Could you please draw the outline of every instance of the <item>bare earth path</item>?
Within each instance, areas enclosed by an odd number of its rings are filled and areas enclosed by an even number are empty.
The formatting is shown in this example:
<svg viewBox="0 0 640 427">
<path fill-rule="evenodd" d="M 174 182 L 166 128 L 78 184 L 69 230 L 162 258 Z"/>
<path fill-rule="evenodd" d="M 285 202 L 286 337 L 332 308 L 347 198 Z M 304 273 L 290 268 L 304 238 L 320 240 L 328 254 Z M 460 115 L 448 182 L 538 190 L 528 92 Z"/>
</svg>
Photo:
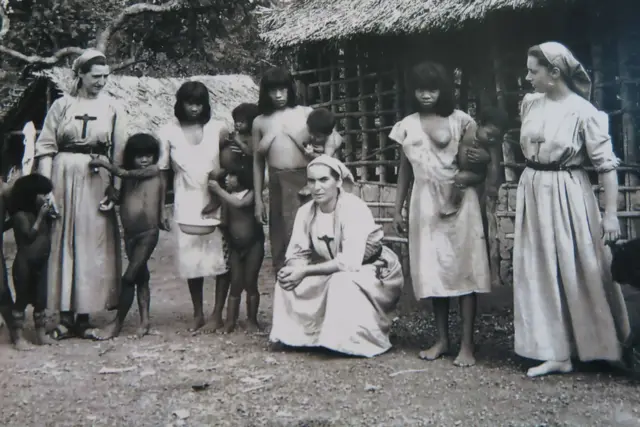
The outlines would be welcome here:
<svg viewBox="0 0 640 427">
<path fill-rule="evenodd" d="M 16 353 L 9 347 L 6 331 L 0 332 L 0 426 L 396 426 L 640 426 L 640 388 L 630 380 L 612 372 L 598 373 L 588 366 L 577 374 L 533 380 L 524 378 L 525 362 L 513 357 L 511 314 L 507 313 L 484 313 L 479 323 L 478 365 L 471 368 L 454 368 L 451 357 L 429 363 L 416 359 L 418 348 L 432 342 L 433 324 L 418 314 L 401 315 L 394 325 L 395 350 L 374 360 L 343 358 L 320 352 L 269 352 L 266 336 L 201 334 L 194 336 L 186 332 L 192 313 L 187 287 L 174 276 L 171 236 L 164 234 L 152 261 L 152 320 L 155 333 L 141 340 L 133 338 L 137 324 L 137 309 L 130 314 L 122 337 L 105 344 L 71 339 L 54 347 L 37 349 L 28 353 Z M 268 324 L 271 310 L 272 270 L 266 259 L 261 286 L 263 297 L 261 319 Z M 212 308 L 212 283 L 207 283 L 208 309 Z M 95 318 L 98 323 L 109 318 L 104 314 Z M 193 391 L 198 384 L 205 390 Z"/>
</svg>

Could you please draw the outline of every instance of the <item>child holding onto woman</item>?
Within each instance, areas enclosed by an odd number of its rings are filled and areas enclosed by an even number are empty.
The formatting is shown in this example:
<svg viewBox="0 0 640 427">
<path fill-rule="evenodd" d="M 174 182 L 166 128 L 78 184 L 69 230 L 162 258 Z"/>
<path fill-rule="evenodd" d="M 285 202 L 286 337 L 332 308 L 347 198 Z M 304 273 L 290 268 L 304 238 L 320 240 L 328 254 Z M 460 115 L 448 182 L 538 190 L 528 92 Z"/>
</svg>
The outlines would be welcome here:
<svg viewBox="0 0 640 427">
<path fill-rule="evenodd" d="M 239 313 L 242 292 L 246 290 L 246 302 L 248 323 L 246 329 L 250 332 L 256 332 L 261 330 L 258 320 L 258 311 L 260 296 L 258 289 L 258 278 L 264 257 L 264 249 L 265 237 L 263 227 L 256 219 L 254 215 L 255 203 L 255 194 L 253 188 L 252 168 L 243 168 L 236 164 L 231 172 L 226 175 L 226 188 L 222 187 L 217 180 L 209 180 L 209 189 L 222 200 L 225 222 L 225 232 L 230 251 L 229 258 L 231 277 L 230 292 L 227 303 L 227 314 L 223 332 L 230 333 L 235 329 Z"/>
<path fill-rule="evenodd" d="M 164 200 L 165 188 L 157 164 L 160 152 L 159 142 L 150 134 L 138 133 L 129 138 L 124 149 L 123 158 L 123 168 L 119 168 L 100 158 L 93 159 L 90 163 L 90 167 L 103 167 L 123 180 L 119 199 L 121 220 L 124 231 L 125 250 L 129 261 L 128 267 L 123 275 L 116 319 L 103 329 L 91 331 L 92 337 L 98 340 L 106 340 L 118 336 L 132 304 L 137 288 L 137 297 L 140 315 L 140 326 L 137 333 L 139 338 L 149 333 L 150 290 L 149 286 L 150 274 L 147 263 L 158 242 L 160 229 L 169 231 L 169 225 L 164 216 Z"/>
<path fill-rule="evenodd" d="M 258 115 L 258 105 L 249 103 L 243 103 L 234 108 L 231 114 L 233 118 L 235 131 L 226 138 L 220 142 L 220 159 L 221 169 L 219 173 L 211 172 L 209 175 L 209 179 L 217 180 L 220 185 L 224 187 L 225 179 L 225 174 L 234 170 L 234 168 L 252 168 L 253 157 L 253 150 L 251 140 L 251 136 L 253 121 Z M 215 193 L 211 193 L 211 202 L 203 209 L 202 213 L 205 217 L 214 214 L 221 205 L 222 201 Z"/>
<path fill-rule="evenodd" d="M 458 149 L 458 164 L 459 170 L 454 178 L 454 184 L 451 188 L 451 192 L 440 210 L 440 216 L 445 217 L 455 214 L 459 210 L 464 193 L 464 189 L 471 186 L 476 186 L 484 182 L 487 174 L 487 165 L 483 164 L 473 164 L 467 160 L 467 151 L 471 148 L 482 150 L 489 156 L 491 147 L 501 143 L 502 136 L 507 129 L 508 123 L 508 115 L 503 109 L 492 107 L 486 109 L 481 112 L 478 122 L 478 127 L 473 138 L 464 138 L 460 141 Z"/>
</svg>

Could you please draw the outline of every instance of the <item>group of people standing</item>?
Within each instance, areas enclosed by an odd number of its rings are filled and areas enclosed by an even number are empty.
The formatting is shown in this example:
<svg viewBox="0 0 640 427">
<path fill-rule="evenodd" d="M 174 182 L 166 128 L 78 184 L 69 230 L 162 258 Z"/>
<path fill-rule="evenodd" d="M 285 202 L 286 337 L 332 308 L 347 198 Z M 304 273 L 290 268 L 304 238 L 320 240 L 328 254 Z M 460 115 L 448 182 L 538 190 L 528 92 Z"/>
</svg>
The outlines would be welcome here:
<svg viewBox="0 0 640 427">
<path fill-rule="evenodd" d="M 211 329 L 234 330 L 242 291 L 246 291 L 248 326 L 258 330 L 258 275 L 264 256 L 264 225 L 267 219 L 276 281 L 270 341 L 287 346 L 322 347 L 351 355 L 371 357 L 389 350 L 391 319 L 405 281 L 398 257 L 383 245 L 383 233 L 365 202 L 348 191 L 354 180 L 348 168 L 338 159 L 341 143 L 332 112 L 297 105 L 294 80 L 288 71 L 273 67 L 261 77 L 258 105 L 243 104 L 234 110 L 235 131 L 211 117 L 208 90 L 199 82 L 185 82 L 176 95 L 175 118 L 156 133 L 127 136 L 126 115 L 101 93 L 109 73 L 104 54 L 89 49 L 74 64 L 77 91 L 53 103 L 35 147 L 41 175 L 50 179 L 60 218 L 52 219 L 46 285 L 48 306 L 60 313 L 60 323 L 52 332 L 56 339 L 72 336 L 106 340 L 118 334 L 137 288 L 142 336 L 148 331 L 149 274 L 145 264 L 157 242 L 160 229 L 176 231 L 178 271 L 188 284 L 194 308 L 194 331 L 204 326 L 203 278 L 217 277 Z M 565 46 L 550 41 L 531 48 L 527 54 L 528 79 L 537 93 L 524 96 L 521 112 L 522 125 L 520 142 L 527 164 L 518 187 L 514 248 L 515 348 L 519 355 L 544 362 L 528 371 L 529 376 L 572 371 L 571 359 L 620 361 L 629 333 L 629 322 L 619 286 L 611 280 L 607 245 L 618 240 L 616 157 L 613 152 L 606 116 L 589 103 L 590 81 L 586 71 Z M 490 273 L 481 210 L 484 180 L 497 181 L 500 164 L 500 143 L 507 124 L 506 114 L 494 108 L 481 112 L 478 122 L 455 106 L 454 85 L 444 66 L 427 60 L 410 70 L 415 112 L 394 125 L 389 137 L 399 144 L 400 162 L 394 223 L 399 233 L 408 233 L 411 279 L 417 299 L 432 299 L 438 335 L 435 344 L 418 355 L 432 361 L 449 352 L 448 318 L 451 298 L 459 298 L 462 320 L 462 340 L 455 366 L 475 365 L 473 332 L 478 293 L 490 292 Z M 584 166 L 589 160 L 599 172 L 607 198 L 602 218 Z M 175 197 L 173 227 L 163 209 L 168 169 L 173 169 Z M 88 314 L 106 308 L 119 310 L 115 320 L 102 330 L 91 327 Z M 114 205 L 119 202 L 129 266 L 121 276 L 119 235 Z M 6 310 L 11 301 L 0 299 L 2 313 L 16 331 L 22 307 Z M 412 183 L 408 228 L 401 214 Z M 45 189 L 39 192 L 44 217 L 49 210 Z M 269 207 L 262 201 L 264 187 L 269 188 Z M 16 193 L 18 185 L 3 192 Z"/>
</svg>

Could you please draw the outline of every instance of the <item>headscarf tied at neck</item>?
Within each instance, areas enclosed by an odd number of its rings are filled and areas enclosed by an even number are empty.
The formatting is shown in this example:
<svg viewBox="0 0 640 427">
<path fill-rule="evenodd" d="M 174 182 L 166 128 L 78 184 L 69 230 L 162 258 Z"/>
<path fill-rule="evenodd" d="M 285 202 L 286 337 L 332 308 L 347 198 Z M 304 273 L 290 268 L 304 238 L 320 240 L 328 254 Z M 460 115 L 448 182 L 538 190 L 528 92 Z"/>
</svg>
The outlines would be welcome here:
<svg viewBox="0 0 640 427">
<path fill-rule="evenodd" d="M 93 59 L 99 57 L 106 58 L 104 54 L 100 51 L 95 49 L 89 48 L 84 51 L 79 57 L 75 59 L 72 65 L 72 70 L 74 74 L 74 79 L 72 87 L 71 95 L 76 96 L 78 92 L 80 85 L 80 75 L 79 77 L 80 70 L 84 64 Z"/>
<path fill-rule="evenodd" d="M 556 42 L 545 42 L 538 46 L 551 65 L 558 68 L 566 79 L 571 89 L 586 100 L 590 100 L 591 88 L 591 79 L 583 66 L 574 56 L 569 49 L 560 43 Z"/>
<path fill-rule="evenodd" d="M 337 159 L 333 157 L 326 155 L 320 155 L 309 163 L 307 166 L 307 172 L 311 166 L 316 165 L 324 165 L 328 167 L 339 175 L 339 188 L 345 182 L 351 185 L 355 183 L 354 177 L 348 168 L 344 163 Z"/>
</svg>

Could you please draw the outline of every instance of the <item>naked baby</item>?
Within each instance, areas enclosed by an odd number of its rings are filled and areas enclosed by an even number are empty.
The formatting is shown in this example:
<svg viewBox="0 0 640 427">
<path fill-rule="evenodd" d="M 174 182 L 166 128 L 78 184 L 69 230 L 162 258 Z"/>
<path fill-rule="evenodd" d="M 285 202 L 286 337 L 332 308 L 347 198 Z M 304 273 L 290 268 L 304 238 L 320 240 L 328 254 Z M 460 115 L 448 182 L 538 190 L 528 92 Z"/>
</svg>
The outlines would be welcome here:
<svg viewBox="0 0 640 427">
<path fill-rule="evenodd" d="M 440 210 L 440 216 L 445 217 L 453 215 L 458 212 L 461 204 L 465 188 L 478 185 L 485 181 L 487 170 L 486 164 L 473 164 L 467 161 L 467 149 L 474 148 L 485 150 L 489 155 L 491 146 L 496 144 L 500 144 L 502 136 L 507 129 L 508 121 L 508 116 L 506 112 L 498 108 L 488 108 L 480 113 L 479 125 L 473 140 L 461 140 L 458 149 L 458 162 L 459 170 L 455 177 L 448 199 L 444 201 L 443 205 Z"/>
<path fill-rule="evenodd" d="M 160 152 L 159 142 L 152 135 L 141 133 L 130 137 L 125 146 L 123 156 L 123 168 L 116 167 L 104 159 L 98 158 L 91 160 L 90 167 L 103 167 L 123 180 L 119 199 L 121 220 L 124 231 L 125 250 L 129 261 L 127 268 L 122 278 L 121 288 L 116 318 L 103 329 L 95 329 L 90 332 L 93 338 L 99 340 L 111 339 L 119 335 L 126 317 L 131 307 L 137 288 L 137 297 L 140 315 L 140 325 L 137 334 L 140 338 L 149 333 L 150 290 L 149 286 L 150 274 L 147 263 L 158 242 L 160 229 L 169 231 L 169 224 L 164 215 L 165 188 L 157 164 Z"/>
</svg>

